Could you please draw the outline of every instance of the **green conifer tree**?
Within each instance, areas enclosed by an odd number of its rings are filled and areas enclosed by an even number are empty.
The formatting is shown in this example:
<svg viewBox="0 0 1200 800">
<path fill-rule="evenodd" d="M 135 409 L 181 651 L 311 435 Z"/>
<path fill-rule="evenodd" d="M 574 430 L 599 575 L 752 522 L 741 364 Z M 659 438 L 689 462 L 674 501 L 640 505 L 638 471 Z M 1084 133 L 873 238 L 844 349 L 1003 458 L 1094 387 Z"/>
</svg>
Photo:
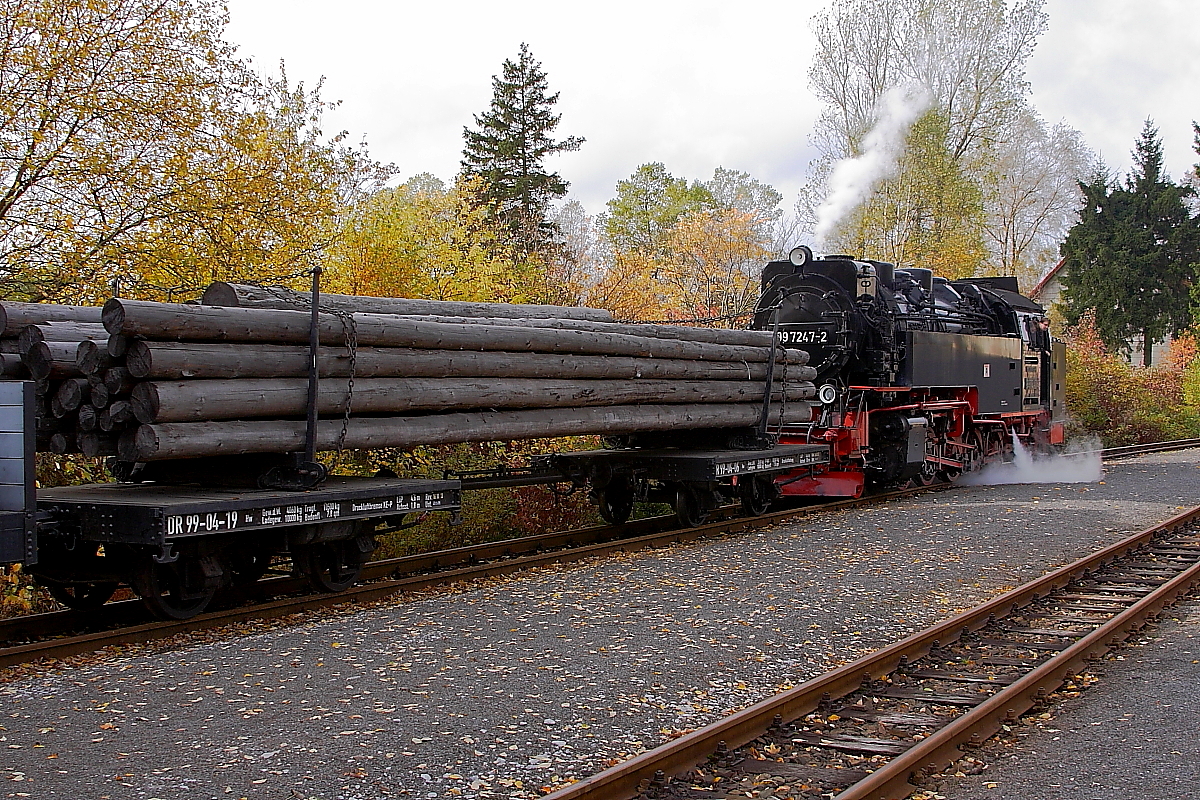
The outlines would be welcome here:
<svg viewBox="0 0 1200 800">
<path fill-rule="evenodd" d="M 1097 327 L 1107 346 L 1127 350 L 1138 337 L 1143 343 L 1143 365 L 1152 364 L 1152 345 L 1169 333 L 1177 335 L 1192 324 L 1190 293 L 1197 280 L 1197 265 L 1200 260 L 1200 222 L 1192 216 L 1185 201 L 1195 193 L 1190 187 L 1176 185 L 1164 174 L 1162 146 L 1157 130 L 1148 119 L 1133 152 L 1135 167 L 1120 187 L 1101 174 L 1081 186 L 1085 199 L 1079 223 L 1071 229 L 1060 251 L 1066 259 L 1066 308 L 1068 322 L 1077 322 L 1087 311 L 1094 311 Z"/>
<path fill-rule="evenodd" d="M 559 174 L 546 171 L 543 161 L 555 153 L 578 150 L 585 139 L 573 136 L 557 142 L 551 137 L 562 116 L 551 112 L 560 94 L 547 95 L 546 75 L 523 42 L 517 60 L 505 59 L 500 76 L 493 76 L 493 96 L 489 110 L 474 117 L 476 131 L 464 126 L 465 145 L 461 165 L 463 177 L 481 179 L 482 195 L 479 199 L 487 207 L 489 217 L 508 231 L 517 254 L 525 258 L 552 243 L 556 232 L 555 224 L 547 218 L 550 201 L 566 194 L 569 185 Z"/>
</svg>

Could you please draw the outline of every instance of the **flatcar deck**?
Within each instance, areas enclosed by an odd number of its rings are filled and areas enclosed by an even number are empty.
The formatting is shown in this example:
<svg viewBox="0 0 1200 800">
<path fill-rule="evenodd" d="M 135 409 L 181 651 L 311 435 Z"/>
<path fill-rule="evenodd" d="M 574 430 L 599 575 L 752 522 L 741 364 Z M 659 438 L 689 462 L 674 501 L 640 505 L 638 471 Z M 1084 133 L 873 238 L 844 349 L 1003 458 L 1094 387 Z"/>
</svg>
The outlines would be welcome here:
<svg viewBox="0 0 1200 800">
<path fill-rule="evenodd" d="M 427 510 L 456 511 L 460 506 L 460 485 L 458 481 L 384 478 L 363 478 L 334 476 L 312 491 L 221 489 L 199 486 L 126 483 L 95 484 L 38 491 L 38 508 L 61 520 L 77 520 L 89 533 L 88 538 L 117 541 L 154 542 L 226 532 L 268 529 L 341 520 L 389 516 Z"/>
<path fill-rule="evenodd" d="M 558 454 L 553 457 L 553 464 L 567 476 L 586 475 L 595 464 L 602 462 L 615 473 L 636 472 L 657 480 L 672 481 L 717 481 L 734 476 L 787 471 L 803 467 L 828 463 L 830 458 L 829 447 L 825 445 L 797 444 L 779 446 L 764 450 L 690 450 L 668 449 L 644 450 L 600 450 Z"/>
</svg>

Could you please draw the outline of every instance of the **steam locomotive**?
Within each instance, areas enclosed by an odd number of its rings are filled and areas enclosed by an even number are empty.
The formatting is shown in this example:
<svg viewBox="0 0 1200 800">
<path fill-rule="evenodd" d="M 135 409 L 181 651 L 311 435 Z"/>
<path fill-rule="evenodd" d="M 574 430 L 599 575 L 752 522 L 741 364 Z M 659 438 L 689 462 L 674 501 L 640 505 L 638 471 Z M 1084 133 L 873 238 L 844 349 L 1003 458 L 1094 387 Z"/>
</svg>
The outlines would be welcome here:
<svg viewBox="0 0 1200 800">
<path fill-rule="evenodd" d="M 1063 443 L 1065 344 L 1051 339 L 1043 307 L 1019 294 L 1014 276 L 947 280 L 921 268 L 898 269 L 888 263 L 835 254 L 816 259 L 808 247 L 797 247 L 785 261 L 771 261 L 763 270 L 761 296 L 753 321 L 754 328 L 776 330 L 779 344 L 806 349 L 816 370 L 820 411 L 809 425 L 780 427 L 780 443 L 830 445 L 830 461 L 777 478 L 777 490 L 786 496 L 860 496 L 867 485 L 929 484 L 940 478 L 949 479 L 1012 451 L 1014 436 L 1035 447 Z"/>
</svg>

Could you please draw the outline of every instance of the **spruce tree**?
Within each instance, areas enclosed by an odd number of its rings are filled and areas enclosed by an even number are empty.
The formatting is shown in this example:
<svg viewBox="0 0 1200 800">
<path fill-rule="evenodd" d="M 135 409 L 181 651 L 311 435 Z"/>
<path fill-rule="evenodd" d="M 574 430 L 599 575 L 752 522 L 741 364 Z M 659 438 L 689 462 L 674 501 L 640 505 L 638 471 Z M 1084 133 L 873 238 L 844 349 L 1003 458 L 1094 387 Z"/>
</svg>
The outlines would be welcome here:
<svg viewBox="0 0 1200 800">
<path fill-rule="evenodd" d="M 1200 222 L 1191 215 L 1185 201 L 1195 193 L 1190 187 L 1176 185 L 1164 173 L 1161 141 L 1151 121 L 1147 120 L 1134 151 L 1134 169 L 1120 187 L 1102 175 L 1080 184 L 1085 198 L 1079 223 L 1072 228 L 1060 250 L 1066 261 L 1066 284 L 1067 320 L 1076 323 L 1087 311 L 1093 311 L 1100 335 L 1111 348 L 1130 349 L 1132 339 L 1142 339 L 1145 366 L 1152 364 L 1152 344 L 1167 334 L 1177 334 L 1192 325 L 1190 291 L 1196 281 L 1200 250 Z"/>
<path fill-rule="evenodd" d="M 523 42 L 517 60 L 505 60 L 501 76 L 492 76 L 493 96 L 489 110 L 474 117 L 476 130 L 464 127 L 465 144 L 461 166 L 463 177 L 481 180 L 481 202 L 487 206 L 489 218 L 507 229 L 519 255 L 526 256 L 543 248 L 555 238 L 556 226 L 547 218 L 550 201 L 566 194 L 569 184 L 557 173 L 548 172 L 543 163 L 550 154 L 578 150 L 585 139 L 573 136 L 557 142 L 551 137 L 562 116 L 551 112 L 560 94 L 547 95 L 546 75 Z"/>
</svg>

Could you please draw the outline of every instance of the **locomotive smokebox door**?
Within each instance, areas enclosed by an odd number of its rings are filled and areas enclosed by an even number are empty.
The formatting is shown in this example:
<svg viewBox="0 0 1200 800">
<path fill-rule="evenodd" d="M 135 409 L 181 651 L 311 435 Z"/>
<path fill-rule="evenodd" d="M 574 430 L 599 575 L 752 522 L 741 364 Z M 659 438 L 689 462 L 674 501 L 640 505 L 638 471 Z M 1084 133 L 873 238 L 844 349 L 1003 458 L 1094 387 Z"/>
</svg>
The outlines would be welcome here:
<svg viewBox="0 0 1200 800">
<path fill-rule="evenodd" d="M 35 520 L 35 452 L 34 383 L 26 381 L 0 381 L 0 562 L 22 562 L 28 566 L 37 563 L 37 548 Z"/>
</svg>

